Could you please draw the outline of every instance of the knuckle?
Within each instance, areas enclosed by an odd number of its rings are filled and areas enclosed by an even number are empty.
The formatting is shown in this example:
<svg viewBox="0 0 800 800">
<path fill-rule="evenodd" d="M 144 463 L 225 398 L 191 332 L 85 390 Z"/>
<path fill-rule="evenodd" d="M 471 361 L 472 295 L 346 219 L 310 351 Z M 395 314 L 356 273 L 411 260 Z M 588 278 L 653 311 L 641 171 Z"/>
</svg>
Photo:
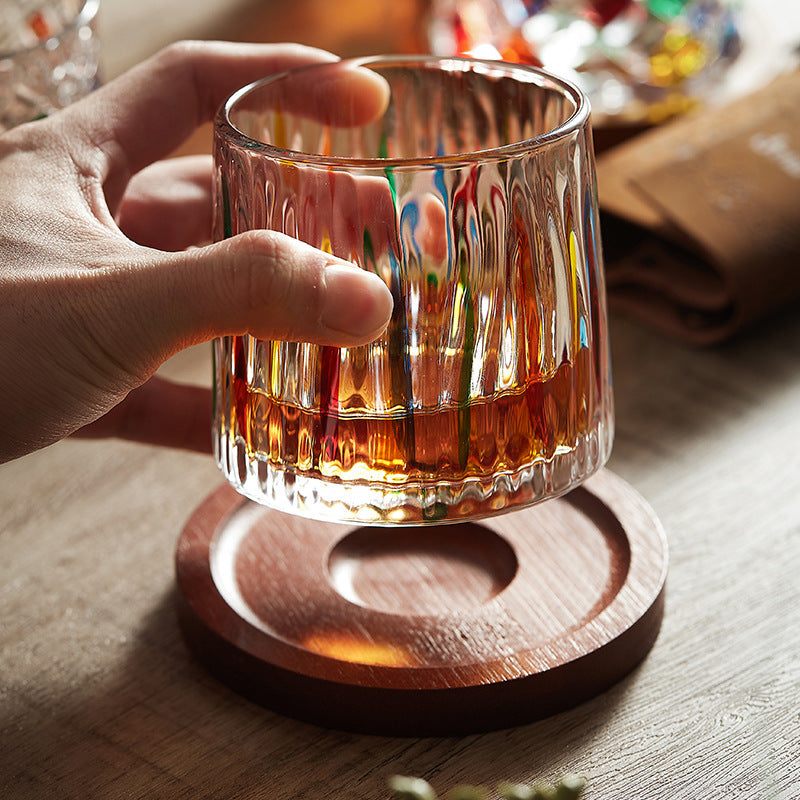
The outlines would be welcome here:
<svg viewBox="0 0 800 800">
<path fill-rule="evenodd" d="M 191 40 L 181 40 L 167 45 L 154 56 L 157 63 L 168 68 L 178 66 L 182 66 L 191 61 L 197 56 L 201 47 L 201 43 Z"/>
<path fill-rule="evenodd" d="M 234 293 L 254 330 L 269 328 L 272 336 L 279 337 L 289 337 L 307 321 L 317 319 L 318 313 L 316 306 L 320 301 L 313 287 L 320 285 L 320 280 L 307 280 L 307 266 L 287 245 L 287 237 L 279 233 L 268 231 L 250 231 L 240 235 Z"/>
<path fill-rule="evenodd" d="M 150 63 L 154 73 L 162 79 L 174 84 L 187 84 L 193 87 L 195 92 L 199 95 L 206 89 L 198 76 L 198 64 L 202 58 L 204 47 L 202 42 L 187 40 L 170 43 L 155 55 Z"/>
<path fill-rule="evenodd" d="M 251 231 L 243 235 L 243 264 L 241 289 L 244 293 L 244 298 L 249 318 L 256 319 L 264 314 L 264 308 L 282 309 L 287 301 L 287 278 L 282 249 L 276 237 L 272 233 Z"/>
</svg>

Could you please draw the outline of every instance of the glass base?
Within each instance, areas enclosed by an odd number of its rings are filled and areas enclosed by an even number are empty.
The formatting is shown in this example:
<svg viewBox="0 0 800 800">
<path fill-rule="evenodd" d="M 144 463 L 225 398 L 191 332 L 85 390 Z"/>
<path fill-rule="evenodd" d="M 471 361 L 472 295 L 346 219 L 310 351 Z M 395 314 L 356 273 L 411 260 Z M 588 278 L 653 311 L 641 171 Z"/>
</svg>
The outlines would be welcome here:
<svg viewBox="0 0 800 800">
<path fill-rule="evenodd" d="M 564 448 L 548 460 L 539 460 L 515 472 L 473 477 L 457 482 L 442 481 L 412 482 L 396 485 L 373 482 L 346 482 L 309 477 L 289 468 L 278 468 L 266 461 L 251 456 L 243 440 L 222 434 L 216 442 L 218 464 L 228 481 L 243 495 L 259 503 L 284 512 L 315 519 L 338 522 L 353 522 L 373 526 L 443 524 L 498 515 L 563 495 L 582 483 L 604 465 L 610 453 L 612 433 L 608 426 L 600 425 L 573 449 Z"/>
</svg>

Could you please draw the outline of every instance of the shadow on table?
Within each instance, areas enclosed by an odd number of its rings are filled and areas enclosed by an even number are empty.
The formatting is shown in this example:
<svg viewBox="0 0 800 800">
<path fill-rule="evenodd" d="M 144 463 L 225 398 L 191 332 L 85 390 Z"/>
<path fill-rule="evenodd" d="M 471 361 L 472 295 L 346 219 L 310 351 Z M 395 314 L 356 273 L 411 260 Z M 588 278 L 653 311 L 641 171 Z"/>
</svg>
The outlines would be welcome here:
<svg viewBox="0 0 800 800">
<path fill-rule="evenodd" d="M 289 798 L 371 800 L 390 797 L 386 778 L 397 773 L 426 777 L 442 793 L 463 782 L 493 786 L 501 780 L 530 781 L 579 770 L 589 762 L 593 742 L 624 702 L 637 672 L 596 699 L 550 719 L 492 733 L 460 737 L 419 739 L 370 736 L 328 730 L 279 716 L 240 697 L 211 678 L 192 661 L 180 637 L 175 617 L 175 595 L 171 591 L 153 608 L 130 643 L 128 655 L 114 674 L 104 675 L 81 687 L 65 686 L 57 708 L 37 705 L 35 697 L 14 698 L 22 713 L 0 721 L 0 729 L 16 730 L 11 762 L 26 765 L 4 783 L 0 769 L 0 789 L 12 798 L 121 798 L 125 797 L 190 798 Z"/>
</svg>

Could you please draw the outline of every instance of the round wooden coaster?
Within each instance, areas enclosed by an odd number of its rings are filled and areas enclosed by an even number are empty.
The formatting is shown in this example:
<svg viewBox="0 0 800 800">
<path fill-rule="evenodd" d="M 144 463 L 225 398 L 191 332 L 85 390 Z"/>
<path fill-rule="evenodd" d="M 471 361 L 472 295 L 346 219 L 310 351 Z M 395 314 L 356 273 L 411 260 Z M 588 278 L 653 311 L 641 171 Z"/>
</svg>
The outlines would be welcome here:
<svg viewBox="0 0 800 800">
<path fill-rule="evenodd" d="M 524 510 L 476 522 L 413 528 L 364 528 L 320 522 L 277 512 L 245 500 L 226 484 L 208 497 L 190 518 L 179 540 L 176 557 L 181 626 L 191 651 L 212 673 L 236 691 L 281 713 L 330 727 L 372 733 L 413 736 L 463 734 L 520 724 L 569 708 L 605 690 L 639 663 L 655 642 L 662 618 L 667 558 L 665 535 L 652 510 L 628 484 L 605 469 L 568 495 Z"/>
</svg>

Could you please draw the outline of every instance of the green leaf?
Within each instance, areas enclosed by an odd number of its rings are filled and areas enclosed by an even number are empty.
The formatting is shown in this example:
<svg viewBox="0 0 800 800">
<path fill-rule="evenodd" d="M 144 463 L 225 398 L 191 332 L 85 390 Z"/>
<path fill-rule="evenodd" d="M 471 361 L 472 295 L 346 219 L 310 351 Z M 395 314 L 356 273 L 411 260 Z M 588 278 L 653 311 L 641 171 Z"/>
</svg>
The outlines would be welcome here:
<svg viewBox="0 0 800 800">
<path fill-rule="evenodd" d="M 544 782 L 537 782 L 533 787 L 533 800 L 556 800 L 557 796 L 555 787 L 548 783 Z"/>
<path fill-rule="evenodd" d="M 533 800 L 534 796 L 534 789 L 528 785 L 517 783 L 501 782 L 497 787 L 501 797 L 505 800 Z"/>
<path fill-rule="evenodd" d="M 581 796 L 586 785 L 585 779 L 579 775 L 571 774 L 567 774 L 562 777 L 556 788 L 555 800 L 576 800 Z"/>
<path fill-rule="evenodd" d="M 503 800 L 577 800 L 581 797 L 586 786 L 586 781 L 582 776 L 568 773 L 561 778 L 555 786 L 546 782 L 537 782 L 532 786 L 520 783 L 502 782 L 497 785 L 498 793 Z M 394 800 L 437 800 L 437 796 L 430 784 L 419 778 L 396 775 L 390 778 L 388 782 L 394 793 Z M 484 786 L 458 785 L 447 794 L 447 800 L 488 800 L 489 792 Z"/>
<path fill-rule="evenodd" d="M 395 800 L 437 800 L 436 794 L 432 787 L 424 780 L 420 778 L 397 775 L 392 775 L 388 781 L 389 787 L 394 793 Z"/>
</svg>

